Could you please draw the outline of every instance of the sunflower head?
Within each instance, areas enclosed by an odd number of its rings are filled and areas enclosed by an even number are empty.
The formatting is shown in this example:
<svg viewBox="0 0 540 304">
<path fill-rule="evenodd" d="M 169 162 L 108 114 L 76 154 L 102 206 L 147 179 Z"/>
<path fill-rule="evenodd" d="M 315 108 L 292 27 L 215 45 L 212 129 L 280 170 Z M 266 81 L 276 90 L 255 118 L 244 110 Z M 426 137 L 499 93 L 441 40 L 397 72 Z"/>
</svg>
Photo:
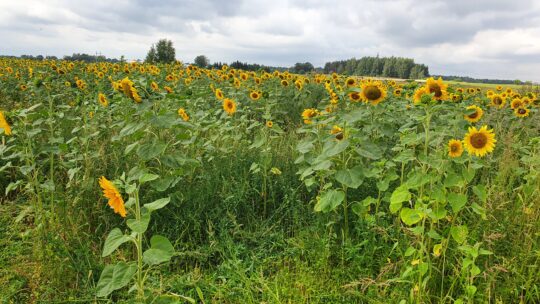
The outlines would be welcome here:
<svg viewBox="0 0 540 304">
<path fill-rule="evenodd" d="M 425 86 L 429 93 L 429 94 L 433 94 L 435 100 L 446 100 L 448 96 L 447 91 L 448 84 L 444 84 L 444 83 L 441 77 L 440 77 L 436 81 L 433 77 L 429 77 L 426 82 L 426 86 Z"/>
<path fill-rule="evenodd" d="M 103 93 L 99 93 L 98 96 L 98 100 L 100 104 L 104 107 L 107 107 L 108 105 L 108 101 L 106 97 Z"/>
<path fill-rule="evenodd" d="M 261 97 L 261 93 L 258 91 L 251 91 L 249 95 L 249 97 L 253 100 L 257 100 Z"/>
<path fill-rule="evenodd" d="M 416 90 L 414 93 L 413 100 L 414 104 L 420 104 L 428 99 L 431 100 L 431 96 L 427 88 L 425 86 L 417 89 Z"/>
<path fill-rule="evenodd" d="M 282 81 L 280 82 L 282 86 L 286 87 L 290 84 L 289 83 L 287 80 L 283 79 L 284 80 L 280 80 Z"/>
<path fill-rule="evenodd" d="M 190 118 L 189 117 L 184 108 L 179 108 L 177 112 L 180 117 L 185 121 L 189 121 Z"/>
<path fill-rule="evenodd" d="M 351 87 L 356 85 L 356 83 L 357 83 L 355 78 L 351 77 L 347 78 L 345 82 L 348 87 Z"/>
<path fill-rule="evenodd" d="M 99 184 L 103 191 L 103 195 L 108 199 L 108 203 L 110 207 L 114 210 L 114 212 L 118 214 L 122 217 L 126 217 L 126 210 L 124 204 L 123 198 L 114 184 L 103 176 L 99 180 Z"/>
<path fill-rule="evenodd" d="M 488 153 L 492 152 L 495 146 L 496 141 L 495 136 L 492 129 L 487 130 L 489 128 L 485 125 L 479 129 L 477 129 L 474 127 L 470 127 L 464 139 L 464 144 L 469 154 L 474 155 L 481 157 L 485 156 Z"/>
<path fill-rule="evenodd" d="M 530 112 L 530 110 L 528 108 L 524 107 L 514 108 L 514 115 L 520 118 L 523 118 L 528 116 Z"/>
<path fill-rule="evenodd" d="M 0 111 L 0 128 L 3 129 L 3 133 L 6 135 L 11 135 L 11 128 L 6 119 L 2 111 Z"/>
<path fill-rule="evenodd" d="M 523 102 L 524 101 L 518 98 L 514 99 L 513 99 L 511 103 L 511 108 L 514 109 L 524 107 L 527 105 Z"/>
<path fill-rule="evenodd" d="M 461 141 L 459 140 L 453 139 L 448 142 L 448 155 L 453 158 L 459 157 L 462 155 L 463 151 L 463 146 Z"/>
<path fill-rule="evenodd" d="M 467 112 L 464 116 L 464 118 L 468 121 L 472 123 L 474 123 L 480 120 L 483 115 L 483 110 L 479 107 L 475 105 L 471 105 L 466 108 Z"/>
<path fill-rule="evenodd" d="M 221 89 L 216 89 L 215 91 L 215 95 L 217 99 L 222 100 L 224 97 L 224 95 Z"/>
<path fill-rule="evenodd" d="M 272 128 L 273 126 L 273 122 L 269 120 L 270 121 L 267 121 L 265 125 L 267 126 L 265 127 Z"/>
<path fill-rule="evenodd" d="M 490 97 L 491 103 L 489 103 L 493 106 L 500 108 L 502 108 L 505 106 L 506 102 L 506 98 L 504 98 L 499 94 L 494 94 Z"/>
<path fill-rule="evenodd" d="M 372 82 L 367 82 L 362 84 L 361 87 L 360 97 L 362 101 L 366 102 L 370 102 L 372 105 L 376 105 L 382 101 L 386 98 L 387 94 L 386 88 L 384 86 L 381 82 L 374 81 Z"/>
<path fill-rule="evenodd" d="M 357 102 L 361 100 L 360 93 L 358 92 L 353 91 L 348 94 L 349 98 L 352 102 Z"/>
<path fill-rule="evenodd" d="M 227 98 L 226 97 L 223 101 L 223 109 L 229 114 L 227 115 L 231 115 L 235 113 L 237 107 L 235 102 L 234 101 L 234 100 Z"/>
</svg>

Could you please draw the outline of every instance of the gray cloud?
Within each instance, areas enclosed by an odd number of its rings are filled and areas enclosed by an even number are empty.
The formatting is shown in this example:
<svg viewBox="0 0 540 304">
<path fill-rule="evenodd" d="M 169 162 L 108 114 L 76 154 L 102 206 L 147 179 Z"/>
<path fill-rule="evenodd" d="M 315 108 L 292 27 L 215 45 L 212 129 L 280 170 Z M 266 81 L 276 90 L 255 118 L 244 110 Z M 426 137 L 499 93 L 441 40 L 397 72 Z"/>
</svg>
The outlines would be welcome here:
<svg viewBox="0 0 540 304">
<path fill-rule="evenodd" d="M 230 1 L 210 0 L 165 0 L 161 1 L 127 0 L 111 2 L 107 0 L 83 0 L 79 1 L 57 0 L 44 1 L 27 0 L 23 3 L 0 1 L 0 34 L 3 38 L 2 54 L 53 54 L 60 56 L 74 52 L 101 53 L 111 56 L 125 55 L 132 59 L 143 58 L 150 44 L 163 37 L 173 40 L 180 60 L 191 61 L 197 54 L 205 54 L 215 61 L 243 60 L 266 64 L 287 66 L 299 61 L 310 61 L 316 65 L 323 65 L 325 61 L 370 55 L 414 57 L 417 62 L 429 64 L 432 73 L 469 75 L 475 77 L 516 78 L 540 81 L 540 76 L 536 72 L 540 67 L 540 3 L 534 0 L 430 0 L 368 0 L 356 1 L 290 0 L 256 1 L 234 0 Z"/>
</svg>

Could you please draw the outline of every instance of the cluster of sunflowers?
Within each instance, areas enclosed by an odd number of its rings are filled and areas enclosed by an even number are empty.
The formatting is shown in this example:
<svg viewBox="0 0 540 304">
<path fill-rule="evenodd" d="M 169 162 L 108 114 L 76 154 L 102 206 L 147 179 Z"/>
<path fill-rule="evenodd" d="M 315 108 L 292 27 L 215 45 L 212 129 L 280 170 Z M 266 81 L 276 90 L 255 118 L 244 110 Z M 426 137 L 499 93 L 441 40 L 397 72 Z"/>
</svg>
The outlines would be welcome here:
<svg viewBox="0 0 540 304">
<path fill-rule="evenodd" d="M 245 92 L 246 100 L 258 101 L 262 98 L 270 98 L 269 88 L 276 88 L 273 84 L 278 83 L 283 90 L 294 89 L 301 93 L 306 85 L 323 86 L 328 98 L 323 110 L 312 108 L 305 109 L 301 114 L 304 124 L 311 124 L 314 118 L 323 114 L 331 113 L 341 104 L 348 101 L 353 104 L 361 102 L 375 107 L 386 100 L 410 100 L 412 105 L 418 106 L 432 102 L 462 102 L 466 100 L 473 100 L 479 104 L 467 106 L 464 118 L 471 123 L 477 123 L 483 116 L 485 110 L 480 106 L 483 98 L 489 100 L 489 106 L 498 109 L 504 109 L 508 103 L 515 116 L 522 118 L 529 116 L 531 107 L 539 107 L 540 100 L 534 92 L 519 93 L 510 88 L 504 89 L 500 86 L 483 93 L 481 88 L 452 88 L 441 79 L 429 78 L 421 87 L 414 83 L 397 83 L 393 80 L 381 80 L 333 74 L 320 74 L 298 75 L 287 71 L 259 72 L 247 71 L 231 68 L 225 65 L 218 69 L 205 69 L 191 65 L 185 66 L 180 62 L 159 66 L 135 62 L 129 63 L 90 63 L 55 61 L 39 61 L 4 59 L 0 60 L 0 80 L 7 85 L 16 85 L 22 93 L 30 86 L 40 86 L 49 78 L 53 77 L 63 82 L 66 87 L 77 89 L 85 96 L 96 94 L 95 100 L 103 107 L 109 106 L 111 98 L 117 91 L 136 103 L 151 99 L 152 94 L 174 94 L 183 89 L 190 89 L 196 81 L 208 83 L 212 93 L 221 104 L 222 109 L 231 117 L 238 109 L 238 92 Z M 479 130 L 471 129 L 465 139 L 464 144 L 468 151 L 475 155 L 484 155 L 492 150 L 495 143 L 486 127 Z M 454 140 L 449 143 L 450 156 L 460 156 L 464 148 Z M 11 134 L 11 129 L 4 114 L 0 112 L 0 126 L 7 135 Z M 185 121 L 190 121 L 190 116 L 184 107 L 177 109 L 178 115 Z M 274 123 L 267 120 L 266 125 L 271 127 Z M 231 92 L 234 96 L 228 97 L 226 92 Z M 335 134 L 343 132 L 332 129 Z M 140 81 L 142 76 L 147 81 Z"/>
</svg>

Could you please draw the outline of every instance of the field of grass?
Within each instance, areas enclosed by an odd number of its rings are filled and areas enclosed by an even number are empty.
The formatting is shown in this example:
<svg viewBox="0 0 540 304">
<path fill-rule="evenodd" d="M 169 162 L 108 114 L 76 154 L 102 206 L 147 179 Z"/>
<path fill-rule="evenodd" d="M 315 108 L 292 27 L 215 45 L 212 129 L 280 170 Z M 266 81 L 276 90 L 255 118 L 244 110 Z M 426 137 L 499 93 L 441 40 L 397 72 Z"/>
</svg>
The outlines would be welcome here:
<svg viewBox="0 0 540 304">
<path fill-rule="evenodd" d="M 154 65 L 131 63 L 114 64 L 0 59 L 0 302 L 9 303 L 540 303 L 540 129 L 538 122 L 540 101 L 535 93 L 516 86 L 506 94 L 458 91 L 456 86 L 430 79 L 424 84 L 349 79 L 340 75 L 297 75 L 286 72 L 250 72 L 226 68 L 209 70 L 180 64 Z"/>
</svg>

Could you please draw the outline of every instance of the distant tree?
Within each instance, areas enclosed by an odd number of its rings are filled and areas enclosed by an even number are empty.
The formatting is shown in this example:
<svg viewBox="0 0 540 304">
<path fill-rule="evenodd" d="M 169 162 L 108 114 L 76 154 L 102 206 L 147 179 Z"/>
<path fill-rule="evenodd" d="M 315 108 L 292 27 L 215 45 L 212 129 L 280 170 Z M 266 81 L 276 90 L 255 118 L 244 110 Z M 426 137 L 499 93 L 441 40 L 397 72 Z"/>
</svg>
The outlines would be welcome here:
<svg viewBox="0 0 540 304">
<path fill-rule="evenodd" d="M 198 55 L 194 60 L 195 65 L 201 68 L 206 68 L 210 63 L 209 64 L 209 59 L 204 55 Z"/>
<path fill-rule="evenodd" d="M 173 44 L 171 40 L 164 39 L 160 39 L 155 45 L 153 44 L 148 52 L 144 62 L 153 63 L 170 63 L 175 61 L 175 50 Z"/>
<path fill-rule="evenodd" d="M 310 62 L 307 62 L 303 63 L 296 63 L 294 67 L 292 68 L 293 72 L 303 74 L 310 72 L 314 70 L 314 66 Z"/>
</svg>

